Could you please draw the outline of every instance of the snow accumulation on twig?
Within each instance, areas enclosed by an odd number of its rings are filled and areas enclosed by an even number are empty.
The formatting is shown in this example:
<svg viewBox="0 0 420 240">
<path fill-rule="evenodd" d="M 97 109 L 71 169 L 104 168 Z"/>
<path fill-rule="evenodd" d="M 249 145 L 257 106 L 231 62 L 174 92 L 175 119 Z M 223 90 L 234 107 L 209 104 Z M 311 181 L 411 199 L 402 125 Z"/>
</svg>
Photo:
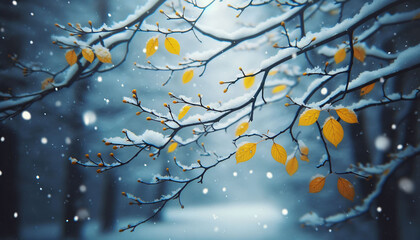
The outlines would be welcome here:
<svg viewBox="0 0 420 240">
<path fill-rule="evenodd" d="M 329 227 L 334 225 L 362 215 L 368 212 L 373 202 L 380 194 L 386 181 L 395 171 L 398 167 L 408 159 L 420 154 L 420 146 L 415 147 L 407 146 L 404 150 L 395 154 L 391 156 L 391 161 L 385 164 L 375 166 L 367 165 L 362 165 L 348 169 L 351 171 L 355 171 L 360 174 L 367 175 L 376 175 L 378 178 L 375 188 L 370 194 L 363 199 L 361 204 L 353 207 L 353 208 L 346 212 L 333 215 L 326 217 L 320 217 L 317 213 L 313 212 L 306 213 L 300 218 L 300 222 L 308 226 L 324 226 Z"/>
</svg>

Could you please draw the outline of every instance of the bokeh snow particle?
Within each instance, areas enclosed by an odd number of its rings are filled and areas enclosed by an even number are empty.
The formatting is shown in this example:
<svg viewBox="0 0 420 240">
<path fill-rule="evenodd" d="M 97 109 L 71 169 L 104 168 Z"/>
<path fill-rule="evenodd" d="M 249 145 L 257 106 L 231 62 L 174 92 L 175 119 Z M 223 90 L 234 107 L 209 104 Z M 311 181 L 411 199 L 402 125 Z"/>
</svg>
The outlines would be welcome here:
<svg viewBox="0 0 420 240">
<path fill-rule="evenodd" d="M 226 192 L 227 188 L 226 190 L 226 187 L 223 187 L 222 190 L 224 192 Z"/>
<path fill-rule="evenodd" d="M 401 191 L 406 192 L 404 193 L 410 194 L 414 192 L 415 188 L 415 186 L 414 182 L 410 179 L 406 177 L 404 177 L 399 180 L 398 185 Z"/>
<path fill-rule="evenodd" d="M 0 139 L 1 142 L 4 142 L 5 141 L 5 137 L 3 135 Z"/>
<path fill-rule="evenodd" d="M 68 145 L 72 144 L 70 143 L 72 142 L 70 137 L 66 137 L 65 139 L 65 143 Z"/>
<path fill-rule="evenodd" d="M 18 213 L 16 212 L 14 212 L 13 217 L 16 218 L 18 217 Z"/>
<path fill-rule="evenodd" d="M 41 140 L 42 145 L 43 144 L 47 144 L 48 143 L 48 139 L 46 137 L 42 137 Z"/>
<path fill-rule="evenodd" d="M 380 151 L 384 151 L 388 150 L 391 144 L 389 139 L 388 137 L 384 135 L 379 135 L 375 140 L 375 147 Z"/>
<path fill-rule="evenodd" d="M 29 112 L 25 110 L 26 111 L 23 111 L 21 115 L 24 120 L 30 120 L 31 119 L 31 115 L 30 112 Z"/>
<path fill-rule="evenodd" d="M 83 185 L 83 184 L 79 186 L 79 191 L 83 193 L 84 193 L 88 190 L 87 189 L 86 185 Z"/>
<path fill-rule="evenodd" d="M 377 210 L 378 213 L 382 212 L 382 209 L 379 205 L 376 210 Z"/>
<path fill-rule="evenodd" d="M 233 172 L 233 176 L 236 177 L 237 177 L 238 173 L 237 172 Z"/>
<path fill-rule="evenodd" d="M 208 188 L 205 188 L 202 190 L 203 194 L 207 194 L 208 192 Z"/>
<path fill-rule="evenodd" d="M 326 95 L 328 92 L 327 87 L 326 89 L 325 87 L 321 89 L 321 93 L 322 95 Z"/>
<path fill-rule="evenodd" d="M 266 175 L 266 176 L 268 179 L 272 179 L 273 178 L 273 174 L 271 172 L 267 172 Z"/>
<path fill-rule="evenodd" d="M 96 116 L 95 112 L 91 111 L 86 111 L 83 115 L 83 121 L 86 126 L 90 125 L 96 122 Z"/>
<path fill-rule="evenodd" d="M 2 176 L 2 171 L 0 169 L 0 176 Z"/>
<path fill-rule="evenodd" d="M 102 82 L 103 78 L 100 76 L 98 76 L 97 79 L 98 82 Z"/>
<path fill-rule="evenodd" d="M 88 219 L 89 221 L 89 213 L 87 209 L 86 208 L 82 208 L 78 210 L 77 209 L 76 216 L 78 216 L 78 219 L 81 220 Z"/>
<path fill-rule="evenodd" d="M 282 208 L 282 215 L 286 216 L 287 214 L 288 216 L 288 211 L 285 207 L 283 210 Z"/>
</svg>

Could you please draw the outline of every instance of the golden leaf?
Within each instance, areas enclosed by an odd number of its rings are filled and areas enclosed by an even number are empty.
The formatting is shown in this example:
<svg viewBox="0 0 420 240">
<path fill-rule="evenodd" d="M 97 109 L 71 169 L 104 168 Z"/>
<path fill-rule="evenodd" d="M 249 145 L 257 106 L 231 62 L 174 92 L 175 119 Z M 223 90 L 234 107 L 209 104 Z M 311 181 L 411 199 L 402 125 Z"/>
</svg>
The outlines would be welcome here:
<svg viewBox="0 0 420 240">
<path fill-rule="evenodd" d="M 358 60 L 362 62 L 364 62 L 366 55 L 365 49 L 361 46 L 355 46 L 353 47 L 354 51 L 354 57 Z"/>
<path fill-rule="evenodd" d="M 366 95 L 367 94 L 372 91 L 375 85 L 375 83 L 373 83 L 371 84 L 366 86 L 361 89 L 360 96 Z"/>
<path fill-rule="evenodd" d="M 337 184 L 337 187 L 340 194 L 347 199 L 353 201 L 354 199 L 355 193 L 354 186 L 347 180 L 343 178 L 339 177 Z"/>
<path fill-rule="evenodd" d="M 257 144 L 255 143 L 247 143 L 238 148 L 238 149 L 235 156 L 236 158 L 236 162 L 238 163 L 247 161 L 251 159 L 254 155 L 256 151 Z"/>
<path fill-rule="evenodd" d="M 281 145 L 274 143 L 273 144 L 271 150 L 271 154 L 274 159 L 275 160 L 280 163 L 285 164 L 286 164 L 287 159 L 287 155 L 286 151 Z"/>
<path fill-rule="evenodd" d="M 309 148 L 300 141 L 299 141 L 300 157 L 300 158 L 302 161 L 306 161 L 309 162 L 308 153 L 309 155 Z"/>
<path fill-rule="evenodd" d="M 239 136 L 245 133 L 249 126 L 249 123 L 248 122 L 244 122 L 240 124 L 237 128 L 235 134 L 237 136 Z"/>
<path fill-rule="evenodd" d="M 172 142 L 168 148 L 168 153 L 170 153 L 174 151 L 175 151 L 176 147 L 177 149 L 178 143 L 177 142 L 173 142 L 173 144 Z"/>
<path fill-rule="evenodd" d="M 248 76 L 250 77 L 245 77 L 244 80 L 244 86 L 247 90 L 248 89 L 253 86 L 253 85 L 255 81 L 255 76 Z"/>
<path fill-rule="evenodd" d="M 291 159 L 287 161 L 286 165 L 286 169 L 287 173 L 291 176 L 295 174 L 298 169 L 298 162 L 296 158 L 297 157 L 295 157 L 291 158 Z"/>
<path fill-rule="evenodd" d="M 169 38 L 166 38 L 164 43 L 167 50 L 169 52 L 173 54 L 179 55 L 180 53 L 180 45 L 176 39 L 171 37 L 167 37 Z"/>
<path fill-rule="evenodd" d="M 301 126 L 307 126 L 311 125 L 316 122 L 319 116 L 320 112 L 320 110 L 314 109 L 306 109 L 301 115 L 299 119 L 299 121 L 298 125 Z"/>
<path fill-rule="evenodd" d="M 413 20 L 416 20 L 420 19 L 420 13 L 416 15 L 413 17 Z"/>
<path fill-rule="evenodd" d="M 70 66 L 71 66 L 77 62 L 77 56 L 74 50 L 70 50 L 66 52 L 65 56 L 66 60 Z"/>
<path fill-rule="evenodd" d="M 279 85 L 275 87 L 274 87 L 272 91 L 273 94 L 276 93 L 283 91 L 285 89 L 286 89 L 287 86 L 285 85 Z"/>
<path fill-rule="evenodd" d="M 332 117 L 328 117 L 330 118 L 327 118 L 325 123 L 323 127 L 323 134 L 328 141 L 332 143 L 335 147 L 341 142 L 344 136 L 344 131 L 340 123 Z"/>
<path fill-rule="evenodd" d="M 187 83 L 192 80 L 192 79 L 194 75 L 194 71 L 192 70 L 188 70 L 186 71 L 185 71 L 182 77 L 182 80 L 183 84 Z"/>
<path fill-rule="evenodd" d="M 312 193 L 316 193 L 320 192 L 323 188 L 325 183 L 326 178 L 323 176 L 319 176 L 312 179 L 309 184 L 309 192 Z"/>
<path fill-rule="evenodd" d="M 187 114 L 191 107 L 192 106 L 186 105 L 182 107 L 178 116 L 178 120 L 180 120 Z"/>
<path fill-rule="evenodd" d="M 155 38 L 150 38 L 146 44 L 146 58 L 147 58 L 153 55 L 157 50 L 159 45 L 158 38 L 159 37 L 153 37 Z"/>
<path fill-rule="evenodd" d="M 94 58 L 94 54 L 92 50 L 88 48 L 83 48 L 82 51 L 82 55 L 85 59 L 91 63 L 93 62 Z"/>
<path fill-rule="evenodd" d="M 95 46 L 94 50 L 96 55 L 96 56 L 100 62 L 105 63 L 112 63 L 112 57 L 110 52 L 107 48 L 100 46 Z"/>
<path fill-rule="evenodd" d="M 49 85 L 52 86 L 52 85 L 49 84 L 54 83 L 54 78 L 50 78 L 52 77 L 48 78 L 47 78 L 43 81 L 42 81 L 41 85 L 41 89 L 43 90 L 47 88 Z"/>
<path fill-rule="evenodd" d="M 330 15 L 336 15 L 340 13 L 340 10 L 338 9 L 333 9 L 328 12 Z"/>
<path fill-rule="evenodd" d="M 334 56 L 334 61 L 335 59 L 336 64 L 338 64 L 344 60 L 346 56 L 346 52 L 344 48 L 342 48 L 340 49 L 336 52 Z"/>
<path fill-rule="evenodd" d="M 341 109 L 336 109 L 336 112 L 341 119 L 346 122 L 351 124 L 355 123 L 359 123 L 358 122 L 357 116 L 353 110 L 350 110 L 346 108 L 339 108 Z"/>
<path fill-rule="evenodd" d="M 278 71 L 276 70 L 271 70 L 270 72 L 269 70 L 268 76 L 272 76 L 276 74 L 277 74 Z"/>
</svg>

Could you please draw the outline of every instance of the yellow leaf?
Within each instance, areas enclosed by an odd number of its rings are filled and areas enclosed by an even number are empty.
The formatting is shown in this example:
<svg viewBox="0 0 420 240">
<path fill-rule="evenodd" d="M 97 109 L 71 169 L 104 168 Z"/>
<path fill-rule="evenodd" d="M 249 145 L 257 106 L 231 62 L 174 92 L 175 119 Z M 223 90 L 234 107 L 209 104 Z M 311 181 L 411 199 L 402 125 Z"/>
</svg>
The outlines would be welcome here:
<svg viewBox="0 0 420 240">
<path fill-rule="evenodd" d="M 287 159 L 287 155 L 286 151 L 281 145 L 274 143 L 273 144 L 271 150 L 271 154 L 274 159 L 275 160 L 280 163 L 285 164 L 286 164 Z"/>
<path fill-rule="evenodd" d="M 245 133 L 249 126 L 249 123 L 248 122 L 244 122 L 240 124 L 237 128 L 235 134 L 237 136 L 239 136 Z"/>
<path fill-rule="evenodd" d="M 111 54 L 107 48 L 100 46 L 95 46 L 94 49 L 96 56 L 100 62 L 105 63 L 112 63 L 112 58 Z"/>
<path fill-rule="evenodd" d="M 346 122 L 351 124 L 354 123 L 358 123 L 358 121 L 357 116 L 353 110 L 350 110 L 346 108 L 339 108 L 341 109 L 336 109 L 336 112 L 341 119 Z"/>
<path fill-rule="evenodd" d="M 366 55 L 366 53 L 363 47 L 361 46 L 355 46 L 353 47 L 354 51 L 354 57 L 358 60 L 362 62 L 364 62 Z"/>
<path fill-rule="evenodd" d="M 298 169 L 298 162 L 296 158 L 297 157 L 295 157 L 291 158 L 291 159 L 287 161 L 286 165 L 286 169 L 287 173 L 291 176 L 295 174 Z"/>
<path fill-rule="evenodd" d="M 178 120 L 182 119 L 188 112 L 190 110 L 191 106 L 187 105 L 186 105 L 182 107 L 178 116 Z"/>
<path fill-rule="evenodd" d="M 309 155 L 309 148 L 305 145 L 301 145 L 300 143 L 299 147 L 300 151 L 301 155 L 300 153 L 300 158 L 302 161 L 306 161 L 309 162 L 308 153 Z"/>
<path fill-rule="evenodd" d="M 420 19 L 420 13 L 416 15 L 413 17 L 413 20 L 416 20 Z"/>
<path fill-rule="evenodd" d="M 235 156 L 236 158 L 236 162 L 238 163 L 247 161 L 251 159 L 254 155 L 256 151 L 257 144 L 255 143 L 247 143 L 238 148 L 238 149 Z"/>
<path fill-rule="evenodd" d="M 244 87 L 247 89 L 251 87 L 252 87 L 253 83 L 254 85 L 255 80 L 255 76 L 248 76 L 250 77 L 245 77 L 244 80 Z"/>
<path fill-rule="evenodd" d="M 344 136 L 344 131 L 340 123 L 332 117 L 328 117 L 323 127 L 323 134 L 328 141 L 332 143 L 335 147 L 341 142 Z"/>
<path fill-rule="evenodd" d="M 340 10 L 338 9 L 333 9 L 329 11 L 329 14 L 332 15 L 336 15 L 340 13 Z"/>
<path fill-rule="evenodd" d="M 170 153 L 174 151 L 175 151 L 176 147 L 177 149 L 178 143 L 177 142 L 173 142 L 173 144 L 172 142 L 168 148 L 168 153 Z"/>
<path fill-rule="evenodd" d="M 307 126 L 311 125 L 316 122 L 319 116 L 320 112 L 320 110 L 314 109 L 306 109 L 301 115 L 299 119 L 299 126 Z"/>
<path fill-rule="evenodd" d="M 273 94 L 276 93 L 283 91 L 285 89 L 286 89 L 287 86 L 285 85 L 279 85 L 275 87 L 274 87 L 272 91 Z"/>
<path fill-rule="evenodd" d="M 166 38 L 164 43 L 167 50 L 169 52 L 173 54 L 179 55 L 180 53 L 180 45 L 176 39 L 174 38 L 169 37 L 167 38 Z"/>
<path fill-rule="evenodd" d="M 47 78 L 43 81 L 42 81 L 41 85 L 41 89 L 43 90 L 47 88 L 51 83 L 54 83 L 54 79 L 52 78 Z"/>
<path fill-rule="evenodd" d="M 366 95 L 367 94 L 372 91 L 375 85 L 375 83 L 373 83 L 371 84 L 366 86 L 361 89 L 360 96 Z"/>
<path fill-rule="evenodd" d="M 353 201 L 355 194 L 354 186 L 347 180 L 343 178 L 339 177 L 337 184 L 337 187 L 340 194 L 347 199 Z"/>
<path fill-rule="evenodd" d="M 346 56 L 346 52 L 344 48 L 340 49 L 336 52 L 334 56 L 334 61 L 335 59 L 336 64 L 338 64 L 344 60 Z"/>
<path fill-rule="evenodd" d="M 276 70 L 271 70 L 270 72 L 269 70 L 268 76 L 272 76 L 276 74 L 278 71 Z"/>
<path fill-rule="evenodd" d="M 323 176 L 319 176 L 312 179 L 309 184 L 309 192 L 312 193 L 316 193 L 320 192 L 323 188 L 325 183 L 326 178 Z"/>
<path fill-rule="evenodd" d="M 88 48 L 83 48 L 82 51 L 82 55 L 85 59 L 91 63 L 93 62 L 94 58 L 94 54 L 92 50 Z"/>
<path fill-rule="evenodd" d="M 187 83 L 192 80 L 192 79 L 194 75 L 194 71 L 192 70 L 188 70 L 184 72 L 182 79 L 183 84 Z"/>
<path fill-rule="evenodd" d="M 71 66 L 77 62 L 77 56 L 74 50 L 70 50 L 66 52 L 65 56 L 66 60 L 70 66 Z"/>
<path fill-rule="evenodd" d="M 159 37 L 155 37 L 150 39 L 149 39 L 147 43 L 146 44 L 146 58 L 147 58 L 153 55 L 157 50 L 159 45 L 158 38 Z"/>
</svg>

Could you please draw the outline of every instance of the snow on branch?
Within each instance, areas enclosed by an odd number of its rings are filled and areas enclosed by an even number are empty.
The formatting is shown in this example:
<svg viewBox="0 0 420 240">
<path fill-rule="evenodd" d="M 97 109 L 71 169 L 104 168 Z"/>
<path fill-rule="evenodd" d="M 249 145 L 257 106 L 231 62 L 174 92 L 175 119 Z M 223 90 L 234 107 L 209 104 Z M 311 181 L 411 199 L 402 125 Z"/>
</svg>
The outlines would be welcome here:
<svg viewBox="0 0 420 240">
<path fill-rule="evenodd" d="M 369 165 L 357 165 L 359 166 L 348 169 L 348 171 L 354 171 L 360 174 L 367 175 L 375 175 L 378 179 L 374 190 L 367 196 L 363 199 L 361 204 L 356 206 L 344 213 L 340 213 L 326 217 L 321 217 L 314 212 L 307 213 L 300 218 L 300 222 L 308 226 L 321 226 L 330 227 L 334 225 L 362 215 L 368 212 L 375 199 L 379 196 L 387 179 L 394 173 L 396 169 L 409 159 L 414 157 L 420 154 L 420 146 L 415 147 L 411 146 L 408 146 L 400 152 L 391 155 L 390 162 L 380 165 L 375 166 Z"/>
</svg>

